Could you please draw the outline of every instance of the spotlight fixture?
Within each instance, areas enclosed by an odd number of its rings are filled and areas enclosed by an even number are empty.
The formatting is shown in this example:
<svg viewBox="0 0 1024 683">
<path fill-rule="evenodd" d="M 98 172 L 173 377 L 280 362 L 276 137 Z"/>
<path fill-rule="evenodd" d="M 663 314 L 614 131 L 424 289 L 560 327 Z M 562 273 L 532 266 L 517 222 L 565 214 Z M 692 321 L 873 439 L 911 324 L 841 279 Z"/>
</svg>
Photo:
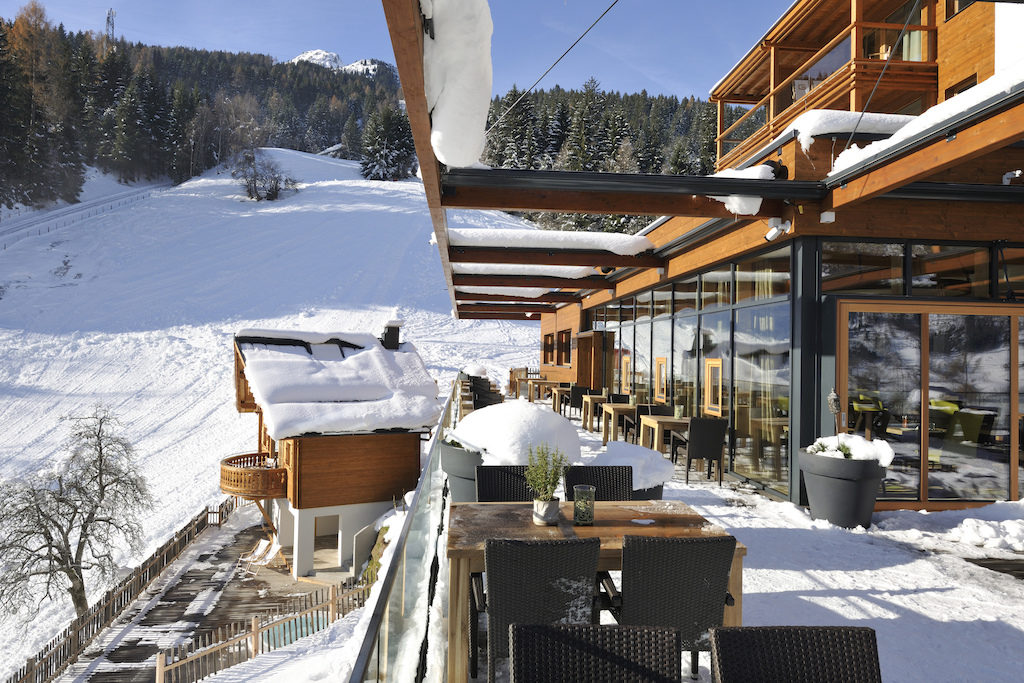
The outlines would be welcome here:
<svg viewBox="0 0 1024 683">
<path fill-rule="evenodd" d="M 611 273 L 615 271 L 615 267 L 609 266 L 605 266 L 600 268 L 601 273 L 606 275 Z"/>
<path fill-rule="evenodd" d="M 790 233 L 792 228 L 790 220 L 783 222 L 781 218 L 771 218 L 768 222 L 770 226 L 769 231 L 765 234 L 764 239 L 769 242 L 773 241 L 782 235 Z"/>
</svg>

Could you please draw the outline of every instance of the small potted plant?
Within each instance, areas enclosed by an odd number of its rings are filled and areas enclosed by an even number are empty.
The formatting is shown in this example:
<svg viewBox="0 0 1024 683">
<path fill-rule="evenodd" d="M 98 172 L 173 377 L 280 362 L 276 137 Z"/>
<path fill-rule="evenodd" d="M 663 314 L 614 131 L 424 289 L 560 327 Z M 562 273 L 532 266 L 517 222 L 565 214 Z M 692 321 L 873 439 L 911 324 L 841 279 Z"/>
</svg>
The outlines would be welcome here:
<svg viewBox="0 0 1024 683">
<path fill-rule="evenodd" d="M 553 495 L 563 476 L 567 461 L 563 453 L 556 448 L 551 449 L 545 443 L 529 449 L 528 463 L 525 473 L 527 484 L 535 495 L 533 502 L 533 522 L 538 525 L 553 525 L 557 523 L 559 514 L 559 500 Z"/>
<path fill-rule="evenodd" d="M 849 528 L 870 526 L 877 493 L 886 468 L 892 461 L 894 454 L 890 445 L 882 439 L 869 440 L 857 435 L 840 434 L 836 436 L 820 437 L 800 455 L 800 466 L 805 483 L 811 516 L 817 519 L 824 519 L 838 526 Z"/>
</svg>

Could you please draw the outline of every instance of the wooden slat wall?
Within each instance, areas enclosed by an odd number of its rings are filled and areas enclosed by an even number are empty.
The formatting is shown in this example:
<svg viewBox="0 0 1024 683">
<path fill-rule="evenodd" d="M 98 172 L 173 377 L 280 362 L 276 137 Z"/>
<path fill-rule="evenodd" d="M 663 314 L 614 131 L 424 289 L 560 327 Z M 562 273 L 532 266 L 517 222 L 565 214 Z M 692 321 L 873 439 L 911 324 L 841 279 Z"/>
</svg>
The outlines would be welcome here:
<svg viewBox="0 0 1024 683">
<path fill-rule="evenodd" d="M 977 2 L 951 17 L 945 18 L 945 2 L 940 2 L 937 35 L 937 61 L 939 66 L 938 101 L 945 99 L 945 90 L 976 74 L 979 83 L 994 74 L 994 18 L 995 14 L 994 3 L 986 2 Z"/>
<path fill-rule="evenodd" d="M 289 474 L 289 499 L 293 506 L 299 509 L 389 500 L 415 488 L 420 473 L 420 439 L 417 433 L 379 433 L 381 434 L 314 436 L 285 439 L 295 444 L 295 462 Z"/>
</svg>

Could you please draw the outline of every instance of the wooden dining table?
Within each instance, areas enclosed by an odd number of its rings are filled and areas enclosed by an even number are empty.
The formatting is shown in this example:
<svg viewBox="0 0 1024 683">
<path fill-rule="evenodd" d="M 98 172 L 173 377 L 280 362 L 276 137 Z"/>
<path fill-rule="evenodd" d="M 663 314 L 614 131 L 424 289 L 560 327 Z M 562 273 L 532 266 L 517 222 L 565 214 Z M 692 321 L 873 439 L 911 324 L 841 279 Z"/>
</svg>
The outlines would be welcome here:
<svg viewBox="0 0 1024 683">
<path fill-rule="evenodd" d="M 596 501 L 593 526 L 574 526 L 572 502 L 561 502 L 559 524 L 551 526 L 539 526 L 532 523 L 532 503 L 453 503 L 450 508 L 447 553 L 449 564 L 448 645 L 448 681 L 464 682 L 468 680 L 470 574 L 484 571 L 484 549 L 487 538 L 530 540 L 581 538 L 600 538 L 599 570 L 617 571 L 621 569 L 623 537 L 627 535 L 656 537 L 729 536 L 723 528 L 711 523 L 682 501 L 656 500 L 652 501 Z M 742 626 L 742 567 L 747 548 L 737 541 L 727 589 L 734 599 L 734 604 L 725 606 L 723 622 L 726 626 Z"/>
<path fill-rule="evenodd" d="M 570 387 L 556 386 L 551 388 L 552 404 L 552 410 L 561 413 L 561 404 L 563 396 L 568 396 L 571 390 Z"/>
<path fill-rule="evenodd" d="M 618 425 L 620 416 L 628 414 L 635 413 L 637 405 L 621 403 L 613 403 L 605 402 L 602 406 L 602 439 L 603 445 L 607 445 L 609 440 L 614 441 L 618 439 L 619 428 Z"/>
<path fill-rule="evenodd" d="M 640 415 L 640 442 L 642 446 L 665 453 L 664 435 L 666 430 L 684 430 L 688 428 L 690 421 L 690 417 L 676 417 L 668 415 Z"/>
<path fill-rule="evenodd" d="M 593 422 L 601 405 L 609 400 L 606 395 L 593 394 L 582 396 L 581 423 L 589 432 L 594 432 Z"/>
<path fill-rule="evenodd" d="M 528 398 L 529 402 L 534 402 L 534 396 L 536 392 L 537 400 L 542 399 L 542 393 L 545 388 L 550 389 L 559 385 L 559 382 L 554 380 L 539 379 L 533 378 L 535 379 L 529 379 L 527 384 L 528 388 Z"/>
</svg>

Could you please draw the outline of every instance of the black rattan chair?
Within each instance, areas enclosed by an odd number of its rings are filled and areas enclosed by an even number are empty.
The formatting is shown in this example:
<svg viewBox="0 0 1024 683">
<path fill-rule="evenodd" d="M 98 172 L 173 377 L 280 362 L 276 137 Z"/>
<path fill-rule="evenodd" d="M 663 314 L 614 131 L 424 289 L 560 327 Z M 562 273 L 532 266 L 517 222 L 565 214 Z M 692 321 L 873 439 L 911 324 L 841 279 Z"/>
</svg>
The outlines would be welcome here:
<svg viewBox="0 0 1024 683">
<path fill-rule="evenodd" d="M 525 476 L 526 465 L 515 465 L 493 466 L 477 465 L 476 470 L 477 502 L 528 502 L 533 500 L 534 496 L 532 490 L 528 487 Z"/>
<path fill-rule="evenodd" d="M 709 628 L 722 625 L 724 606 L 732 600 L 728 593 L 728 581 L 736 543 L 733 536 L 681 538 L 662 538 L 625 536 L 623 540 L 621 589 L 616 589 L 609 579 L 604 581 L 608 595 L 602 599 L 620 624 L 679 628 L 683 648 L 691 651 L 691 678 L 697 678 L 699 650 L 708 650 L 707 632 Z"/>
<path fill-rule="evenodd" d="M 570 388 L 569 396 L 563 396 L 560 411 L 568 417 L 571 417 L 574 408 L 579 415 L 582 411 L 583 396 L 593 394 L 600 393 L 599 391 L 580 385 L 575 385 Z"/>
<path fill-rule="evenodd" d="M 511 682 L 560 683 L 566 681 L 579 681 L 617 683 L 674 683 L 680 679 L 681 669 L 679 633 L 674 629 L 622 626 L 512 624 L 510 628 L 509 640 Z"/>
<path fill-rule="evenodd" d="M 783 681 L 790 683 L 814 683 L 825 681 L 832 683 L 882 683 L 875 630 L 867 627 L 807 626 L 725 627 L 711 629 L 712 674 L 714 683 L 753 683 Z"/>
<path fill-rule="evenodd" d="M 477 502 L 528 502 L 533 500 L 533 492 L 527 485 L 525 475 L 526 466 L 518 465 L 492 466 L 477 465 L 476 470 Z M 473 572 L 470 577 L 471 583 L 469 619 L 470 658 L 469 662 L 470 676 L 476 678 L 478 670 L 479 624 L 479 615 L 485 611 L 487 602 L 482 574 Z"/>
<path fill-rule="evenodd" d="M 632 466 L 626 465 L 594 465 L 590 466 L 571 466 L 564 472 L 564 484 L 566 501 L 574 501 L 573 485 L 582 484 L 590 484 L 595 486 L 595 500 L 606 501 L 617 501 L 632 500 L 633 487 L 632 482 Z"/>
<path fill-rule="evenodd" d="M 514 623 L 533 624 L 572 623 L 585 624 L 591 619 L 594 579 L 597 571 L 600 543 L 599 538 L 534 541 L 487 539 L 485 547 L 485 570 L 487 578 L 487 616 L 488 682 L 494 682 L 496 658 L 508 656 L 509 626 Z"/>
<path fill-rule="evenodd" d="M 690 420 L 688 432 L 685 436 L 676 431 L 670 432 L 670 452 L 673 463 L 677 461 L 679 447 L 685 447 L 686 464 L 685 469 L 685 480 L 688 484 L 690 465 L 693 460 L 707 460 L 707 478 L 711 478 L 711 464 L 716 463 L 718 482 L 721 486 L 724 466 L 724 444 L 728 423 L 727 419 L 717 418 L 701 418 L 695 417 Z"/>
</svg>

